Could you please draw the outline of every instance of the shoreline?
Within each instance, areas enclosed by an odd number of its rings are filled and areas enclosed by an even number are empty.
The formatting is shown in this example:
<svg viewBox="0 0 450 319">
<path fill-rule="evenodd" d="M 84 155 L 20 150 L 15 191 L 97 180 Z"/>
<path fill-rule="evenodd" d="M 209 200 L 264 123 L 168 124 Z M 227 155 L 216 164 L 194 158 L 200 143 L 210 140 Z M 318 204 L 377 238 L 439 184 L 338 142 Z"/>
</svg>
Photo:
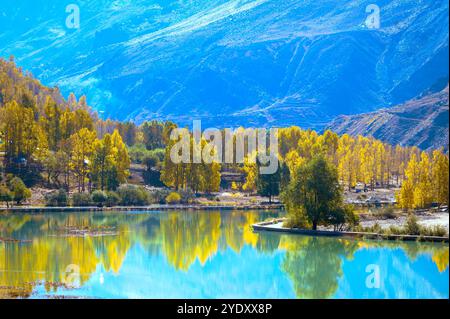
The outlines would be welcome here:
<svg viewBox="0 0 450 319">
<path fill-rule="evenodd" d="M 293 228 L 287 228 L 282 226 L 284 218 L 279 218 L 272 221 L 261 222 L 253 224 L 252 227 L 253 231 L 263 231 L 276 232 L 280 233 L 313 236 L 336 237 L 345 237 L 369 239 L 384 240 L 389 240 L 394 241 L 396 240 L 409 241 L 443 242 L 448 243 L 449 241 L 449 237 L 433 236 L 404 235 L 391 235 L 374 233 L 360 232 L 337 231 L 321 230 L 312 230 Z"/>
<path fill-rule="evenodd" d="M 21 207 L 13 207 L 8 209 L 5 207 L 0 207 L 0 213 L 36 213 L 59 212 L 90 212 L 113 211 L 125 212 L 130 211 L 139 211 L 143 212 L 148 211 L 190 210 L 192 211 L 209 210 L 284 210 L 284 205 L 280 204 L 269 204 L 265 205 L 238 205 L 234 206 L 230 205 L 175 205 L 160 205 L 138 206 L 125 206 L 103 207 L 94 206 L 76 207 L 41 207 L 37 206 Z"/>
</svg>

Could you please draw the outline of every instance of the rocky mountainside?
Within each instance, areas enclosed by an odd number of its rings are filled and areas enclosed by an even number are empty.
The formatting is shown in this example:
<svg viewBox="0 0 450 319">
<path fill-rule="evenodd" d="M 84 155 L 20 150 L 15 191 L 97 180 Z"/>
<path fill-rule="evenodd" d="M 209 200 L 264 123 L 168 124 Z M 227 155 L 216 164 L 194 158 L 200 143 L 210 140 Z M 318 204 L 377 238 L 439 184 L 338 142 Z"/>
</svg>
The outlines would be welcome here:
<svg viewBox="0 0 450 319">
<path fill-rule="evenodd" d="M 337 115 L 362 113 L 405 102 L 427 90 L 441 90 L 448 81 L 448 12 L 448 0 L 381 0 L 376 2 L 380 10 L 381 28 L 370 30 L 365 22 L 370 14 L 365 11 L 374 2 L 370 0 L 337 1 L 333 0 L 189 0 L 185 1 L 165 0 L 77 0 L 80 11 L 80 25 L 78 29 L 69 29 L 66 24 L 66 2 L 42 0 L 2 0 L 0 11 L 0 56 L 15 55 L 17 64 L 30 71 L 46 85 L 57 85 L 66 97 L 72 90 L 78 96 L 86 93 L 89 103 L 104 115 L 123 120 L 171 119 L 183 125 L 195 118 L 203 119 L 204 124 L 218 127 L 242 125 L 282 126 L 294 124 L 304 127 L 321 128 Z"/>
<path fill-rule="evenodd" d="M 449 149 L 449 87 L 447 86 L 444 90 L 417 98 L 392 108 L 382 109 L 375 112 L 350 116 L 338 116 L 327 128 L 341 134 L 372 136 L 388 143 L 412 146 L 415 145 L 424 150 L 437 149 L 443 147 L 447 153 Z"/>
</svg>

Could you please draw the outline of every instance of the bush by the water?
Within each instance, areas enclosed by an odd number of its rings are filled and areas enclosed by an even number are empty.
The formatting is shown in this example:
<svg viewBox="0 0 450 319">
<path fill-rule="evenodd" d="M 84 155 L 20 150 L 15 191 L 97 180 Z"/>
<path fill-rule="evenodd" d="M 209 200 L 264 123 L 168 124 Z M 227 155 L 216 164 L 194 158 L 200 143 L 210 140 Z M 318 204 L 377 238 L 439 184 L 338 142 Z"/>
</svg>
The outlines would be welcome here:
<svg viewBox="0 0 450 319">
<path fill-rule="evenodd" d="M 108 207 L 111 207 L 119 205 L 121 200 L 120 196 L 115 192 L 111 191 L 110 191 L 106 193 L 107 197 L 105 205 Z"/>
<path fill-rule="evenodd" d="M 64 207 L 68 206 L 68 204 L 69 200 L 67 192 L 63 189 L 50 193 L 45 196 L 46 206 L 53 207 Z"/>
<path fill-rule="evenodd" d="M 180 202 L 182 204 L 190 204 L 193 202 L 196 195 L 193 192 L 184 190 L 185 191 L 179 191 L 177 192 L 180 196 L 181 197 Z"/>
<path fill-rule="evenodd" d="M 389 227 L 386 233 L 390 234 L 401 235 L 407 235 L 428 236 L 438 236 L 442 237 L 447 235 L 447 230 L 442 226 L 438 225 L 429 227 L 420 225 L 417 221 L 417 217 L 412 214 L 410 214 L 404 227 L 397 227 L 393 226 Z"/>
<path fill-rule="evenodd" d="M 166 202 L 166 197 L 170 194 L 170 190 L 166 189 L 155 189 L 150 192 L 150 199 L 151 203 L 158 204 L 165 204 Z"/>
<path fill-rule="evenodd" d="M 124 206 L 144 206 L 150 204 L 150 196 L 148 192 L 144 187 L 130 184 L 126 184 L 120 186 L 117 191 L 120 198 L 120 204 Z"/>
<path fill-rule="evenodd" d="M 9 182 L 9 187 L 14 201 L 18 204 L 31 197 L 31 193 L 30 189 L 28 189 L 23 181 L 18 177 L 13 177 Z"/>
<path fill-rule="evenodd" d="M 283 226 L 283 227 L 290 228 L 295 228 L 306 229 L 311 228 L 311 224 L 308 220 L 305 213 L 304 208 L 300 206 L 300 207 L 291 208 L 288 214 L 288 218 L 284 221 Z"/>
<path fill-rule="evenodd" d="M 92 200 L 97 206 L 102 207 L 105 205 L 106 205 L 108 198 L 107 194 L 103 191 L 99 190 L 97 190 L 92 193 Z"/>
<path fill-rule="evenodd" d="M 74 193 L 71 198 L 72 206 L 77 207 L 81 207 L 90 206 L 93 204 L 91 196 L 89 193 Z"/>
<path fill-rule="evenodd" d="M 169 204 L 176 204 L 180 203 L 181 199 L 181 195 L 179 193 L 175 192 L 171 192 L 166 198 L 166 203 Z"/>
</svg>

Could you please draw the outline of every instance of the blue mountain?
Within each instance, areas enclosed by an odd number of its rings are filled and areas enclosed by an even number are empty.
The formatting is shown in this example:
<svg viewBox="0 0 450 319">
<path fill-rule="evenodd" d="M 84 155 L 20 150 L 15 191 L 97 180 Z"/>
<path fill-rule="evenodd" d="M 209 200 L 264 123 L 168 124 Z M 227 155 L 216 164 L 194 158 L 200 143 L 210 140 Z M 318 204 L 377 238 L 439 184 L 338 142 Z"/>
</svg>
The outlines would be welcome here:
<svg viewBox="0 0 450 319">
<path fill-rule="evenodd" d="M 206 125 L 219 127 L 240 125 L 279 126 L 295 124 L 305 127 L 320 128 L 338 115 L 363 113 L 403 103 L 426 92 L 438 92 L 447 86 L 449 54 L 448 39 L 449 15 L 448 0 L 380 0 L 375 3 L 379 6 L 380 28 L 369 28 L 366 20 L 372 13 L 365 10 L 374 1 L 298 0 L 139 0 L 93 1 L 3 0 L 0 9 L 0 56 L 14 55 L 18 65 L 30 71 L 45 84 L 58 86 L 66 96 L 71 92 L 87 95 L 88 101 L 104 117 L 141 122 L 148 119 L 170 119 L 181 124 L 189 123 L 193 118 L 202 119 Z M 80 10 L 80 28 L 68 29 L 66 6 L 75 3 Z"/>
</svg>

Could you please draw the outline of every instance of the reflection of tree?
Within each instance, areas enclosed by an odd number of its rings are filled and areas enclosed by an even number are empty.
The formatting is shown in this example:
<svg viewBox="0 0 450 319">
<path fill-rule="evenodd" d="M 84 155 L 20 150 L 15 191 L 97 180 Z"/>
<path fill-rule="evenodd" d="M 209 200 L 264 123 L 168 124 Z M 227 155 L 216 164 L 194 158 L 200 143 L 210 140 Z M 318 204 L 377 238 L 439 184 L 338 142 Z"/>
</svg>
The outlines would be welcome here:
<svg viewBox="0 0 450 319">
<path fill-rule="evenodd" d="M 393 249 L 401 248 L 405 253 L 409 260 L 414 261 L 420 256 L 426 254 L 431 255 L 431 258 L 440 272 L 444 271 L 448 268 L 449 262 L 449 246 L 446 244 L 444 244 L 425 242 L 389 241 L 369 241 L 365 244 L 367 248 L 374 247 L 389 247 Z"/>
<path fill-rule="evenodd" d="M 449 262 L 449 248 L 447 247 L 441 247 L 433 250 L 432 256 L 432 260 L 436 265 L 439 271 L 439 272 L 443 272 L 448 268 Z"/>
<path fill-rule="evenodd" d="M 15 225 L 22 225 L 18 227 L 12 227 L 13 222 L 9 222 L 7 228 L 3 219 L 1 224 L 2 236 L 15 239 L 28 240 L 24 242 L 10 242 L 0 244 L 0 269 L 5 270 L 0 273 L 0 295 L 25 297 L 30 295 L 35 285 L 43 283 L 47 291 L 55 291 L 58 287 L 63 285 L 67 275 L 66 270 L 69 265 L 76 265 L 80 271 L 80 283 L 82 284 L 87 281 L 95 270 L 98 264 L 102 264 L 107 271 L 118 272 L 127 252 L 131 245 L 129 226 L 138 224 L 147 217 L 143 215 L 134 216 L 129 221 L 130 215 L 122 214 L 110 215 L 106 218 L 95 214 L 60 214 L 54 213 L 34 216 L 28 215 L 18 215 L 26 221 L 21 223 L 17 218 L 12 219 Z M 96 230 L 96 236 L 78 236 L 64 231 L 70 229 Z M 98 233 L 103 229 L 116 230 L 117 235 L 112 234 L 105 236 Z M 46 236 L 35 236 L 45 230 Z"/>
<path fill-rule="evenodd" d="M 207 213 L 203 212 L 178 212 L 174 213 L 168 213 L 167 217 L 161 219 L 162 249 L 168 261 L 177 269 L 184 270 L 188 270 L 197 258 L 203 265 L 206 260 L 217 252 L 219 246 L 221 217 L 219 212 L 211 212 Z"/>
<path fill-rule="evenodd" d="M 272 233 L 268 232 L 259 237 L 258 241 L 257 246 L 258 251 L 261 251 L 267 253 L 271 253 L 275 251 L 279 248 L 281 235 L 279 234 Z"/>
<path fill-rule="evenodd" d="M 147 219 L 134 226 L 132 234 L 131 233 L 133 243 L 139 243 L 140 246 L 144 248 L 147 253 L 151 255 L 160 255 L 161 251 L 162 242 L 160 234 L 160 214 L 149 214 Z"/>
<path fill-rule="evenodd" d="M 22 228 L 31 218 L 29 215 L 19 214 L 9 215 L 11 214 L 0 214 L 0 233 L 10 233 L 14 231 L 16 231 Z"/>
<path fill-rule="evenodd" d="M 246 222 L 246 217 L 240 212 L 235 211 L 233 212 L 225 213 L 222 217 L 222 228 L 225 239 L 226 246 L 230 247 L 234 251 L 239 254 L 244 244 L 243 233 L 243 229 Z"/>
<path fill-rule="evenodd" d="M 219 246 L 224 244 L 238 254 L 244 245 L 249 245 L 267 251 L 272 251 L 277 244 L 272 240 L 264 240 L 259 244 L 260 236 L 252 231 L 251 225 L 260 220 L 273 215 L 269 213 L 263 213 L 251 211 L 215 212 L 176 212 L 170 213 L 161 219 L 160 230 L 162 240 L 162 250 L 168 260 L 176 269 L 187 270 L 197 259 L 203 264 L 218 251 Z"/>
<path fill-rule="evenodd" d="M 89 276 L 95 269 L 98 260 L 95 254 L 95 250 L 92 238 L 68 237 L 63 240 L 58 240 L 58 238 L 48 236 L 35 240 L 30 243 L 7 243 L 0 247 L 0 269 L 5 270 L 0 273 L 0 286 L 23 288 L 27 287 L 30 289 L 37 284 L 43 282 L 47 291 L 56 290 L 59 284 L 63 283 L 66 275 L 66 267 L 72 263 L 80 267 L 80 279 L 81 283 L 85 282 Z"/>
<path fill-rule="evenodd" d="M 357 250 L 357 241 L 349 241 L 333 238 L 325 238 L 305 236 L 286 236 L 284 239 L 292 242 L 284 246 L 289 247 L 282 265 L 282 269 L 288 274 L 292 281 L 297 297 L 302 298 L 327 298 L 332 296 L 338 288 L 338 280 L 342 275 L 342 258 L 351 256 Z"/>
<path fill-rule="evenodd" d="M 222 214 L 222 228 L 225 241 L 228 246 L 235 252 L 239 253 L 244 245 L 245 244 L 256 247 L 258 243 L 259 236 L 257 233 L 253 232 L 251 226 L 255 223 L 261 220 L 261 214 L 257 212 L 249 211 L 251 212 L 234 211 Z"/>
<path fill-rule="evenodd" d="M 257 215 L 259 214 L 254 212 L 250 212 L 246 214 L 246 221 L 244 225 L 243 226 L 243 237 L 245 244 L 251 245 L 252 247 L 256 247 L 258 240 L 258 234 L 254 232 L 253 231 L 251 227 L 251 225 L 252 225 L 259 221 L 260 215 Z"/>
<path fill-rule="evenodd" d="M 433 243 L 415 243 L 403 242 L 400 246 L 402 247 L 408 257 L 412 260 L 416 260 L 418 256 L 423 254 L 427 254 L 431 255 L 432 260 L 440 272 L 444 271 L 448 268 L 449 262 L 449 249 L 448 245 L 444 245 Z"/>
</svg>

